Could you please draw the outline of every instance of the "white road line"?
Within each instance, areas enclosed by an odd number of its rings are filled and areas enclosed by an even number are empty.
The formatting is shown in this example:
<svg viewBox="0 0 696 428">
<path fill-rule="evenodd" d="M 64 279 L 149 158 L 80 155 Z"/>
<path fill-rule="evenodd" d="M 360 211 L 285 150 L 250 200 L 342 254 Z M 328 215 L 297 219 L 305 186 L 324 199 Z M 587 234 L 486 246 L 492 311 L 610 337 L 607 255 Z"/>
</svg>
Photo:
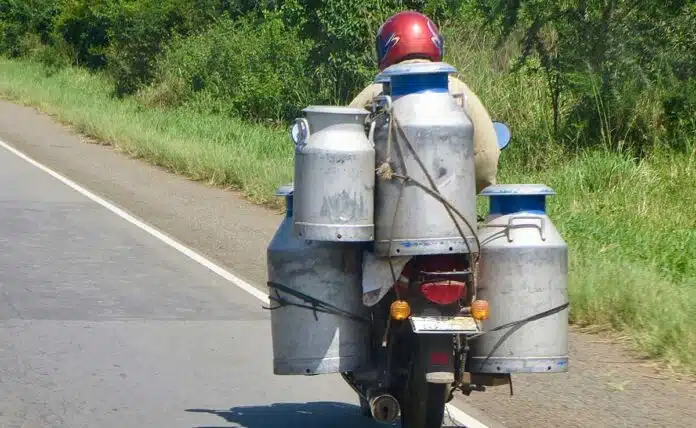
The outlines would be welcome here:
<svg viewBox="0 0 696 428">
<path fill-rule="evenodd" d="M 4 141 L 0 140 L 0 145 L 4 148 L 36 167 L 42 170 L 61 182 L 122 218 L 180 252 L 196 262 L 204 266 L 225 279 L 267 304 L 270 302 L 267 294 L 228 271 L 191 249 L 187 247 L 123 210 L 42 164 L 36 161 L 14 148 Z"/>
<path fill-rule="evenodd" d="M 470 416 L 463 411 L 452 405 L 448 403 L 446 405 L 446 409 L 449 413 L 450 418 L 457 424 L 467 428 L 489 428 L 488 426 L 476 419 Z"/>
<path fill-rule="evenodd" d="M 271 303 L 267 294 L 196 252 L 180 243 L 113 204 L 35 160 L 16 149 L 1 139 L 0 146 L 60 181 L 69 187 L 112 212 L 123 219 L 134 225 L 198 263 L 265 303 Z M 455 422 L 468 428 L 489 428 L 452 405 L 447 404 L 447 409 Z"/>
</svg>

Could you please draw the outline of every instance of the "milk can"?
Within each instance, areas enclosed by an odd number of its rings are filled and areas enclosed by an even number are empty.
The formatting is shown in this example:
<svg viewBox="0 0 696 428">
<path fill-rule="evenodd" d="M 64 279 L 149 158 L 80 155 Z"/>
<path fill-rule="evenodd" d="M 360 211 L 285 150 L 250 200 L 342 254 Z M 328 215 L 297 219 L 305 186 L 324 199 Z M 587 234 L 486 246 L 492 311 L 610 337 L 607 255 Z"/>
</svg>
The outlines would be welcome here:
<svg viewBox="0 0 696 428">
<path fill-rule="evenodd" d="M 377 115 L 374 134 L 377 167 L 389 160 L 394 172 L 401 177 L 407 176 L 417 180 L 406 182 L 402 192 L 400 179 L 383 180 L 378 178 L 376 182 L 375 223 L 375 253 L 380 257 L 474 252 L 478 251 L 475 244 L 476 224 L 476 194 L 474 160 L 473 123 L 449 91 L 449 74 L 457 70 L 446 63 L 396 64 L 387 68 L 379 78 L 383 80 L 389 77 L 390 85 L 386 105 L 398 122 L 392 121 L 393 131 L 391 145 L 389 141 L 389 114 Z M 438 191 L 460 214 L 454 214 L 463 235 L 441 201 L 426 190 L 433 190 L 431 179 Z M 396 125 L 404 132 L 396 132 Z"/>
<path fill-rule="evenodd" d="M 354 243 L 310 241 L 299 238 L 292 232 L 293 210 L 293 186 L 285 186 L 276 193 L 286 198 L 287 211 L 267 249 L 268 280 L 271 284 L 269 296 L 282 299 L 283 303 L 271 300 L 271 316 L 273 359 L 273 372 L 277 375 L 314 375 L 359 370 L 366 366 L 369 355 L 369 325 L 344 315 L 319 310 L 315 311 L 301 296 L 308 296 L 338 308 L 358 318 L 368 318 L 368 309 L 362 304 L 361 282 L 362 244 Z"/>
<path fill-rule="evenodd" d="M 482 246 L 477 298 L 487 300 L 490 306 L 490 318 L 482 322 L 484 331 L 527 319 L 536 315 L 547 315 L 522 324 L 520 328 L 510 334 L 515 325 L 487 333 L 471 342 L 469 371 L 481 373 L 545 373 L 564 372 L 568 370 L 568 247 L 545 211 L 545 198 L 555 192 L 545 185 L 511 184 L 489 186 L 480 193 L 490 197 L 490 212 L 485 224 L 481 226 L 479 234 Z"/>
<path fill-rule="evenodd" d="M 375 156 L 374 147 L 366 132 L 365 119 L 369 113 L 365 109 L 331 106 L 311 106 L 302 110 L 307 117 L 297 119 L 292 127 L 293 139 L 296 145 L 295 156 L 295 195 L 294 230 L 302 239 L 324 241 L 372 241 L 374 237 L 374 212 Z"/>
</svg>

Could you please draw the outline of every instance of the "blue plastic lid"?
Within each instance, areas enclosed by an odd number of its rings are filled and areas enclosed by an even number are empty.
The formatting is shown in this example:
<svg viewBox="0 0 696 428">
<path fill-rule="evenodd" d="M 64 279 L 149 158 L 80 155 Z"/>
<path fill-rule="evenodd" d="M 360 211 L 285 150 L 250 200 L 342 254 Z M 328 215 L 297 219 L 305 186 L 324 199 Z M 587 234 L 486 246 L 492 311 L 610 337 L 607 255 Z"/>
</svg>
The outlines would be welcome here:
<svg viewBox="0 0 696 428">
<path fill-rule="evenodd" d="M 417 93 L 432 92 L 447 93 L 449 90 L 449 74 L 456 72 L 456 68 L 443 62 L 419 62 L 417 63 L 402 63 L 393 65 L 384 70 L 379 77 L 380 80 L 389 79 L 391 95 L 397 97 Z"/>
<path fill-rule="evenodd" d="M 388 67 L 381 73 L 377 76 L 382 76 L 381 79 L 390 78 L 393 76 L 413 75 L 432 74 L 443 74 L 441 73 L 449 74 L 454 73 L 458 70 L 453 66 L 444 62 L 429 62 L 398 63 Z"/>
<path fill-rule="evenodd" d="M 554 195 L 556 194 L 554 190 L 547 186 L 542 184 L 497 184 L 486 187 L 479 193 L 483 196 L 504 196 L 527 195 Z"/>
<path fill-rule="evenodd" d="M 542 184 L 505 184 L 503 185 L 491 185 L 482 190 L 480 194 L 483 196 L 489 196 L 489 215 L 504 215 L 524 212 L 532 214 L 546 214 L 546 198 L 547 196 L 556 194 L 554 190 L 547 186 Z"/>
<path fill-rule="evenodd" d="M 373 82 L 378 84 L 382 84 L 389 83 L 391 78 L 383 73 L 379 73 L 375 78 Z"/>
<path fill-rule="evenodd" d="M 286 204 L 286 217 L 292 217 L 293 213 L 293 201 L 294 187 L 294 183 L 290 183 L 282 186 L 278 188 L 276 192 L 276 196 L 285 196 Z"/>
</svg>

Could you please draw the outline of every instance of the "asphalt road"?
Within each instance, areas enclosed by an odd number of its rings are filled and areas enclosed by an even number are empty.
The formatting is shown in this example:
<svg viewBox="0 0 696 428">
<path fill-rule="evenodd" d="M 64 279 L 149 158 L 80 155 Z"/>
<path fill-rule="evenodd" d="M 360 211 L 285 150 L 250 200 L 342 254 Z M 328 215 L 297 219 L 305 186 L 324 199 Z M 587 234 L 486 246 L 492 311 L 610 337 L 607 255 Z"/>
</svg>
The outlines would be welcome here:
<svg viewBox="0 0 696 428">
<path fill-rule="evenodd" d="M 230 426 L 232 421 L 249 428 L 291 426 L 315 427 L 332 425 L 349 427 L 364 424 L 355 409 L 353 393 L 334 378 L 281 378 L 272 376 L 268 314 L 260 309 L 261 302 L 116 215 L 5 150 L 0 150 L 0 309 L 0 364 L 3 398 L 0 402 L 0 426 L 124 427 L 147 426 Z M 303 408 L 317 415 L 300 414 Z"/>
<path fill-rule="evenodd" d="M 287 427 L 371 427 L 357 415 L 355 395 L 336 376 L 303 378 L 272 376 L 268 313 L 260 309 L 262 303 L 183 255 L 18 158 L 0 148 L 0 262 L 0 427 L 88 426 Z M 35 110 L 0 101 L 0 138 L 33 158 L 108 199 L 255 285 L 265 282 L 265 248 L 280 221 L 280 215 L 248 203 L 234 193 L 191 182 L 84 140 Z M 675 381 L 604 338 L 573 332 L 570 339 L 571 361 L 569 374 L 514 377 L 515 395 L 510 398 L 506 387 L 456 398 L 453 404 L 492 426 L 491 418 L 511 427 L 696 427 L 696 385 L 689 380 Z"/>
<path fill-rule="evenodd" d="M 338 376 L 284 377 L 273 376 L 269 313 L 261 308 L 262 302 L 195 261 L 6 149 L 0 148 L 0 357 L 0 427 L 245 427 L 249 428 L 294 427 L 373 427 L 378 425 L 360 415 L 355 394 Z"/>
</svg>

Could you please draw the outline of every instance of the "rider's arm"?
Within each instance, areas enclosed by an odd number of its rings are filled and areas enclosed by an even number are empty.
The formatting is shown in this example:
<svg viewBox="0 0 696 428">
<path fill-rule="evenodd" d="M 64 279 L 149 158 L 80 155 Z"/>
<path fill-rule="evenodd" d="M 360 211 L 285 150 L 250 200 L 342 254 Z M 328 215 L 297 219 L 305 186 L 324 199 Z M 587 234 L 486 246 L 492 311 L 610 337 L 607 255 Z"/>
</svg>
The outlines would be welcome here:
<svg viewBox="0 0 696 428">
<path fill-rule="evenodd" d="M 378 95 L 382 92 L 382 84 L 371 84 L 364 89 L 350 102 L 349 107 L 362 108 L 368 108 L 368 106 L 372 101 L 373 98 Z"/>
<path fill-rule="evenodd" d="M 497 139 L 491 118 L 485 107 L 476 94 L 472 92 L 470 88 L 460 80 L 450 75 L 449 84 L 450 92 L 454 94 L 460 93 L 464 93 L 464 99 L 460 99 L 466 112 L 472 121 L 474 126 L 475 165 L 476 171 L 477 192 L 489 185 L 496 184 L 496 179 L 500 150 L 497 143 Z"/>
</svg>

